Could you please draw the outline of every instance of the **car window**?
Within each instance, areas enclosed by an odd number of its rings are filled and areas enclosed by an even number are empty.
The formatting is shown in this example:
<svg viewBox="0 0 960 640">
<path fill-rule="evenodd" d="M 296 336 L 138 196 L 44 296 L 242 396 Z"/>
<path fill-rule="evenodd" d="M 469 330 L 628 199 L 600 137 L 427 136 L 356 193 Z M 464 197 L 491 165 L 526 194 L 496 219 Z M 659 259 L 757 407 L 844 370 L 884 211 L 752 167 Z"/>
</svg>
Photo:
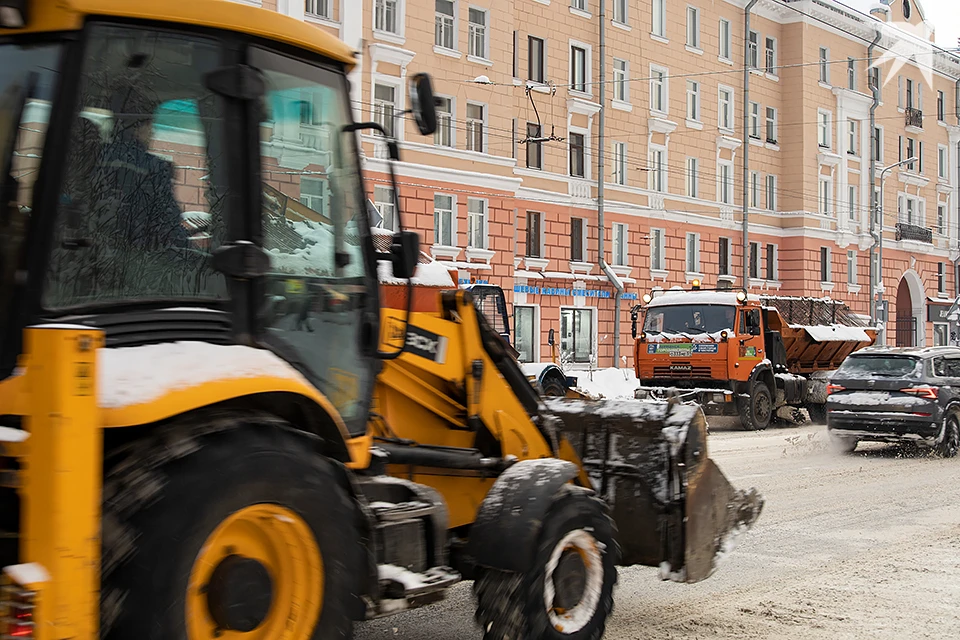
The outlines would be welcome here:
<svg viewBox="0 0 960 640">
<path fill-rule="evenodd" d="M 847 377 L 899 377 L 903 378 L 919 376 L 921 371 L 920 360 L 916 357 L 893 355 L 872 355 L 870 356 L 852 356 L 847 358 L 838 370 L 838 374 Z"/>
<path fill-rule="evenodd" d="M 943 368 L 945 373 L 941 374 L 936 375 L 942 375 L 946 377 L 956 378 L 960 378 L 960 358 L 950 358 L 948 359 L 942 359 L 944 364 Z"/>
<path fill-rule="evenodd" d="M 932 359 L 932 367 L 933 375 L 937 377 L 944 377 L 948 375 L 946 371 L 945 361 L 943 357 L 936 357 Z"/>
</svg>

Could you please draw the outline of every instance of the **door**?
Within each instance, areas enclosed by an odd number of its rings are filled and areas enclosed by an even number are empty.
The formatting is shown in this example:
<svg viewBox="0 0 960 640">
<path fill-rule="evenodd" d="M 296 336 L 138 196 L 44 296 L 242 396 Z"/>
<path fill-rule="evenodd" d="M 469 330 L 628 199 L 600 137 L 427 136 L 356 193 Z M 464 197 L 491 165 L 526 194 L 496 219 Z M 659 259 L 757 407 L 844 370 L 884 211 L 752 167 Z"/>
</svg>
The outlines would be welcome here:
<svg viewBox="0 0 960 640">
<path fill-rule="evenodd" d="M 265 342 L 298 368 L 336 406 L 351 433 L 363 433 L 375 375 L 378 302 L 370 241 L 354 135 L 341 132 L 350 119 L 346 78 L 334 70 L 317 67 L 266 50 L 251 49 L 250 63 L 262 72 L 267 90 L 260 103 L 260 147 L 262 182 L 262 243 L 272 262 L 265 280 L 265 299 L 260 321 Z"/>
<path fill-rule="evenodd" d="M 764 339 L 760 308 L 741 307 L 739 325 L 737 333 L 737 347 L 739 351 L 737 359 L 742 365 L 732 370 L 731 375 L 732 379 L 746 380 L 755 365 L 767 357 L 764 351 Z"/>
</svg>

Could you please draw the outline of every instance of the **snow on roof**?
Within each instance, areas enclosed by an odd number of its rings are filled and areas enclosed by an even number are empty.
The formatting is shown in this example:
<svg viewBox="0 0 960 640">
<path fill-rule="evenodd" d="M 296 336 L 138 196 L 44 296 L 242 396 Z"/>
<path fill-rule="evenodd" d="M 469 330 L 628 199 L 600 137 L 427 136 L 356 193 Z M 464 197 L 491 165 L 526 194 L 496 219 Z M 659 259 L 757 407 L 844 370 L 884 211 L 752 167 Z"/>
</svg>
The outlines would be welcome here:
<svg viewBox="0 0 960 640">
<path fill-rule="evenodd" d="M 862 327 L 852 327 L 836 324 L 832 325 L 790 325 L 794 328 L 802 328 L 809 334 L 812 339 L 818 342 L 839 341 L 848 341 L 871 342 L 872 340 Z"/>
<path fill-rule="evenodd" d="M 738 305 L 737 292 L 721 291 L 692 291 L 672 290 L 655 296 L 647 306 L 652 307 L 691 304 Z"/>
<path fill-rule="evenodd" d="M 101 408 L 113 409 L 151 402 L 168 393 L 189 388 L 213 381 L 269 376 L 306 382 L 299 372 L 286 362 L 270 351 L 241 345 L 216 345 L 203 342 L 178 342 L 134 347 L 100 349 L 98 365 L 98 403 Z M 150 375 L 144 375 L 144 363 L 149 363 Z"/>
<path fill-rule="evenodd" d="M 414 285 L 438 287 L 455 289 L 456 285 L 447 268 L 437 261 L 418 264 L 412 281 Z M 378 261 L 378 279 L 381 284 L 408 284 L 405 279 L 393 277 L 392 262 L 386 261 Z"/>
</svg>

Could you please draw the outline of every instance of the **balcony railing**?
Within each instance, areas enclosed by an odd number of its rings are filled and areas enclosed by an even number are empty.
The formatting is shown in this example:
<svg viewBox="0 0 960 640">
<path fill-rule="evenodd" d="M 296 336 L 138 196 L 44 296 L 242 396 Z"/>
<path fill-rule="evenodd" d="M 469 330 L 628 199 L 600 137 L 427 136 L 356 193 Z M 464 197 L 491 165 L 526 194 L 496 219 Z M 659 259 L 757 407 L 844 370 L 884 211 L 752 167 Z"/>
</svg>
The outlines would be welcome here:
<svg viewBox="0 0 960 640">
<path fill-rule="evenodd" d="M 907 223 L 897 223 L 896 228 L 896 240 L 911 240 L 931 244 L 933 243 L 933 234 L 931 229 Z"/>
<path fill-rule="evenodd" d="M 923 112 L 920 110 L 909 106 L 905 111 L 906 126 L 911 127 L 923 128 Z"/>
</svg>

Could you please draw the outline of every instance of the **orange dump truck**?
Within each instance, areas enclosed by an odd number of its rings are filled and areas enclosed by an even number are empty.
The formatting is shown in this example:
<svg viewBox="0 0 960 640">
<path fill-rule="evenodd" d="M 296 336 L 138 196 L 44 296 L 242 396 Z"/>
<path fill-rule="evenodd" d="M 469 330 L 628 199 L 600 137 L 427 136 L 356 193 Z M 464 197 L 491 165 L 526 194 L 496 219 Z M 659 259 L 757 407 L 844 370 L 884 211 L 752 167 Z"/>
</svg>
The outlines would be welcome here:
<svg viewBox="0 0 960 640">
<path fill-rule="evenodd" d="M 873 343 L 877 332 L 839 300 L 748 295 L 742 292 L 695 290 L 673 290 L 644 296 L 644 303 L 632 309 L 635 372 L 642 386 L 635 392 L 639 399 L 663 397 L 675 393 L 685 400 L 697 401 L 707 414 L 738 416 L 746 430 L 764 430 L 774 418 L 796 423 L 808 419 L 823 420 L 827 378 L 850 353 Z"/>
</svg>

